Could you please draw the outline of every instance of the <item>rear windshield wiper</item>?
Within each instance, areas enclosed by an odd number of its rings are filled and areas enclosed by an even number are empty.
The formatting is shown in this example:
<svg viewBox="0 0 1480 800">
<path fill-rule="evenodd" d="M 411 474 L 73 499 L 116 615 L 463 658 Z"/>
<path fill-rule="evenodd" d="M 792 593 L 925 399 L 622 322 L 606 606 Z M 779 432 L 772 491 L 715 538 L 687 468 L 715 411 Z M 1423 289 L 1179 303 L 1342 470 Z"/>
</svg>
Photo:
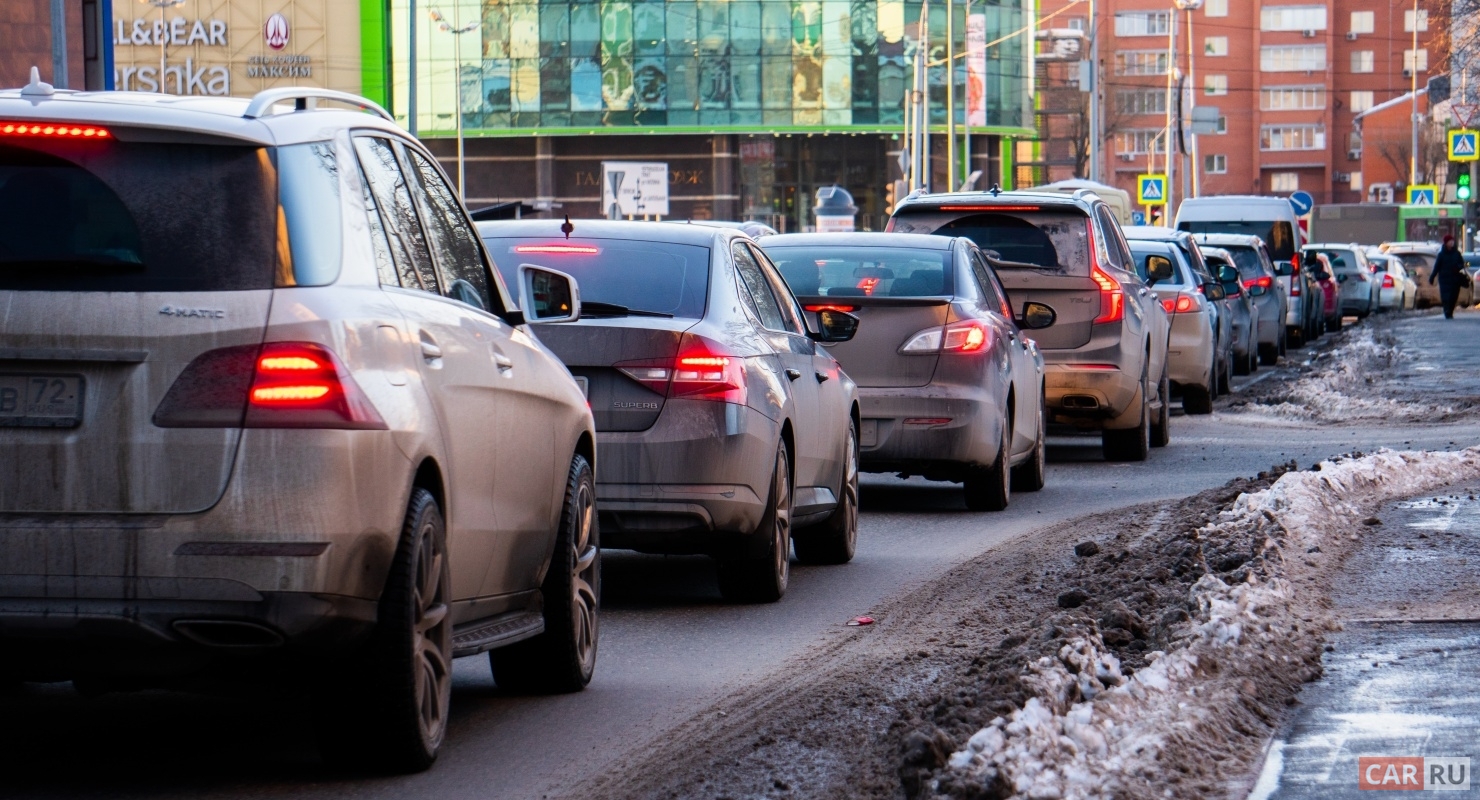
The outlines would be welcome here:
<svg viewBox="0 0 1480 800">
<path fill-rule="evenodd" d="M 632 316 L 666 318 L 672 318 L 675 316 L 670 313 L 637 309 L 633 309 L 617 304 L 582 300 L 581 305 L 582 316 Z"/>
</svg>

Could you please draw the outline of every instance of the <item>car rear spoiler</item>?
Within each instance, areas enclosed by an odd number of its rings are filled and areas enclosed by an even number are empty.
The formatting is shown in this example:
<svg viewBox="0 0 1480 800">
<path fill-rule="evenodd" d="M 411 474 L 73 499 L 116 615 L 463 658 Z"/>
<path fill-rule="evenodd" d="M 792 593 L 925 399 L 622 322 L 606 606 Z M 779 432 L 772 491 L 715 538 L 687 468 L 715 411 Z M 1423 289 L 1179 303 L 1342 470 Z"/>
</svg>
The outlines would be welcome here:
<svg viewBox="0 0 1480 800">
<path fill-rule="evenodd" d="M 797 296 L 797 300 L 804 306 L 819 306 L 896 307 L 929 307 L 949 305 L 955 299 L 951 296 L 917 297 L 859 296 L 834 296 Z"/>
</svg>

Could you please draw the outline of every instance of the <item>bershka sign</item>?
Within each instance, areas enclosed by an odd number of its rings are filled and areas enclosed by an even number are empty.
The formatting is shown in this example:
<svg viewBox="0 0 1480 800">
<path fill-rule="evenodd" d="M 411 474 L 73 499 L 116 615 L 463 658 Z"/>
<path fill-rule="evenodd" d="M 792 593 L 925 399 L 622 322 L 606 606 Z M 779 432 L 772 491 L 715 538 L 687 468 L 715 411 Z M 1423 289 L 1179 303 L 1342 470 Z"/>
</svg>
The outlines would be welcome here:
<svg viewBox="0 0 1480 800">
<path fill-rule="evenodd" d="M 1358 759 L 1358 788 L 1362 790 L 1393 791 L 1469 791 L 1471 783 L 1469 757 L 1417 757 L 1363 756 Z"/>
</svg>

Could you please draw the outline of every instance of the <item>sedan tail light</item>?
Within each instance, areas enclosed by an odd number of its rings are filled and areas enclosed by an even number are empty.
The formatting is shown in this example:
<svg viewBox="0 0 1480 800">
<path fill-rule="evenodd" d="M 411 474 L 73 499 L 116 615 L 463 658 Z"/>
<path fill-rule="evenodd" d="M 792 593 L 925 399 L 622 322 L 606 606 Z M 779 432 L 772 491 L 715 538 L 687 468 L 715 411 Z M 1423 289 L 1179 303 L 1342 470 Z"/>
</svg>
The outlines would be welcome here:
<svg viewBox="0 0 1480 800">
<path fill-rule="evenodd" d="M 1256 286 L 1261 287 L 1267 290 L 1271 288 L 1273 284 L 1273 279 L 1268 276 L 1263 276 L 1244 281 L 1243 285 L 1245 289 L 1251 289 Z"/>
<path fill-rule="evenodd" d="M 336 356 L 322 345 L 300 342 L 278 342 L 255 346 L 232 347 L 209 351 L 193 360 L 172 385 L 152 418 L 158 427 L 211 427 L 361 429 L 385 430 L 387 425 Z"/>
<path fill-rule="evenodd" d="M 907 355 L 930 355 L 946 353 L 968 354 L 987 351 L 991 348 L 992 338 L 990 329 L 980 321 L 967 321 L 929 329 L 918 332 L 908 339 L 898 352 Z"/>
<path fill-rule="evenodd" d="M 1395 282 L 1392 275 L 1384 275 L 1382 282 L 1381 288 L 1386 289 L 1395 288 Z"/>
<path fill-rule="evenodd" d="M 1174 297 L 1163 298 L 1161 302 L 1165 311 L 1170 314 L 1183 313 L 1189 313 L 1200 309 L 1197 295 L 1185 293 L 1180 293 Z"/>
<path fill-rule="evenodd" d="M 677 356 L 670 359 L 656 359 L 622 362 L 612 365 L 619 371 L 658 394 L 671 398 L 676 397 L 711 400 L 741 404 L 746 402 L 747 388 L 743 358 L 730 355 L 711 341 L 690 334 L 685 336 Z"/>
</svg>

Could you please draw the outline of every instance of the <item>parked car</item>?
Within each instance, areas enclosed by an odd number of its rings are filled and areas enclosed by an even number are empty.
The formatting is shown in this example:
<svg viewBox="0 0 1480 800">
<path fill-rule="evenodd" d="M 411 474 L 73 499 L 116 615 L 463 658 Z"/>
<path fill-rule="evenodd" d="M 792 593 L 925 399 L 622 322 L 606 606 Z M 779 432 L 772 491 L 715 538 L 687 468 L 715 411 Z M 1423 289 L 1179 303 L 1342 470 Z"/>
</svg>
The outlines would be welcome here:
<svg viewBox="0 0 1480 800">
<path fill-rule="evenodd" d="M 1198 234 L 1237 234 L 1257 236 L 1266 244 L 1285 294 L 1292 301 L 1288 304 L 1286 323 L 1288 340 L 1298 346 L 1297 339 L 1304 341 L 1309 330 L 1317 326 L 1319 317 L 1304 301 L 1306 288 L 1297 274 L 1301 264 L 1300 252 L 1305 242 L 1305 236 L 1293 208 L 1286 198 L 1259 196 L 1207 196 L 1187 199 L 1180 204 L 1174 224 L 1177 229 Z"/>
<path fill-rule="evenodd" d="M 1356 244 L 1337 245 L 1329 244 L 1310 244 L 1304 250 L 1324 253 L 1328 256 L 1338 285 L 1338 301 L 1341 314 L 1364 319 L 1380 306 L 1380 282 L 1373 279 L 1373 271 L 1367 260 L 1363 246 Z"/>
<path fill-rule="evenodd" d="M 1221 282 L 1206 262 L 1193 234 L 1160 226 L 1129 226 L 1123 230 L 1130 241 L 1164 241 L 1176 248 L 1205 285 L 1216 285 L 1221 286 Z M 1208 295 L 1213 307 L 1212 313 L 1219 318 L 1216 370 L 1217 379 L 1214 397 L 1230 392 L 1230 384 L 1234 369 L 1234 339 L 1232 327 L 1234 301 L 1222 293 L 1218 298 Z"/>
<path fill-rule="evenodd" d="M 1012 490 L 1035 491 L 1043 487 L 1045 455 L 1044 371 L 1042 354 L 1028 334 L 1053 325 L 1055 311 L 1036 302 L 1014 310 L 988 260 L 969 239 L 912 234 L 835 233 L 770 236 L 763 245 L 806 310 L 817 311 L 830 307 L 856 314 L 861 321 L 858 337 L 829 349 L 860 387 L 862 471 L 917 474 L 930 479 L 963 482 L 967 507 L 980 511 L 1006 508 Z"/>
<path fill-rule="evenodd" d="M 1379 284 L 1380 311 L 1413 309 L 1415 305 L 1417 286 L 1397 256 L 1384 253 L 1376 248 L 1367 248 L 1365 252 L 1369 262 L 1374 268 L 1374 278 Z"/>
<path fill-rule="evenodd" d="M 1139 272 L 1145 275 L 1167 273 L 1167 277 L 1154 282 L 1154 289 L 1170 321 L 1170 336 L 1167 358 L 1171 395 L 1180 394 L 1185 413 L 1199 415 L 1212 413 L 1214 400 L 1218 394 L 1220 364 L 1226 363 L 1219 347 L 1219 342 L 1231 340 L 1228 315 L 1219 315 L 1216 303 L 1220 298 L 1223 288 L 1194 269 L 1183 251 L 1167 241 L 1130 240 L 1129 245 Z"/>
<path fill-rule="evenodd" d="M 1311 270 L 1321 295 L 1321 306 L 1323 310 L 1323 316 L 1318 334 L 1323 334 L 1328 331 L 1338 331 L 1342 328 L 1343 318 L 1339 303 L 1339 291 L 1334 268 L 1328 255 L 1319 251 L 1308 251 L 1305 255 L 1305 268 Z"/>
<path fill-rule="evenodd" d="M 1429 284 L 1429 277 L 1441 246 L 1430 242 L 1401 242 L 1399 243 L 1385 243 L 1380 247 L 1385 252 L 1396 256 L 1401 259 L 1417 286 L 1418 291 L 1415 306 L 1420 309 L 1438 306 L 1440 302 L 1437 284 Z M 1472 287 L 1462 287 L 1459 294 L 1458 305 L 1465 308 L 1474 305 L 1474 295 Z"/>
<path fill-rule="evenodd" d="M 1204 247 L 1202 251 L 1209 268 L 1219 280 L 1231 311 L 1232 347 L 1234 362 L 1233 375 L 1247 375 L 1258 369 L 1259 313 L 1252 300 L 1244 290 L 1232 254 L 1222 248 Z"/>
<path fill-rule="evenodd" d="M 979 192 L 911 196 L 898 204 L 889 223 L 889 231 L 968 237 L 990 257 L 1015 309 L 1032 300 L 1057 310 L 1056 324 L 1034 334 L 1045 361 L 1045 389 L 1052 422 L 1071 426 L 1080 431 L 1101 431 L 1103 453 L 1108 460 L 1137 461 L 1146 459 L 1150 448 L 1169 442 L 1167 359 L 1168 319 L 1151 287 L 1135 272 L 1131 254 L 1111 209 L 1092 192 L 1082 191 L 1067 195 L 1014 192 Z"/>
<path fill-rule="evenodd" d="M 1229 234 L 1199 234 L 1194 237 L 1200 245 L 1220 247 L 1231 255 L 1239 273 L 1243 289 L 1256 307 L 1258 319 L 1258 354 L 1260 362 L 1265 365 L 1274 365 L 1287 348 L 1287 329 L 1285 324 L 1290 299 L 1285 292 L 1275 265 L 1264 242 L 1256 236 Z M 1290 263 L 1282 261 L 1280 265 L 1290 272 Z"/>
<path fill-rule="evenodd" d="M 701 225 L 730 228 L 742 231 L 753 239 L 759 239 L 763 237 L 777 234 L 776 230 L 763 222 L 753 220 L 747 221 L 685 220 L 687 224 Z"/>
<path fill-rule="evenodd" d="M 35 80 L 25 90 L 0 92 L 0 224 L 1 386 L 46 389 L 37 401 L 0 406 L 0 513 L 0 633 L 7 679 L 72 680 L 87 692 L 171 683 L 209 674 L 294 675 L 301 686 L 332 664 L 335 678 L 321 689 L 326 754 L 383 769 L 418 770 L 431 765 L 446 734 L 453 658 L 490 651 L 496 681 L 513 689 L 579 690 L 590 680 L 596 659 L 600 574 L 593 419 L 577 383 L 525 323 L 570 321 L 580 314 L 578 286 L 566 276 L 533 266 L 519 281 L 566 302 L 516 307 L 490 263 L 456 194 L 432 154 L 369 100 L 318 89 L 271 89 L 246 99 L 55 91 Z M 314 108 L 314 103 L 348 103 L 353 110 Z"/>
<path fill-rule="evenodd" d="M 853 558 L 857 534 L 860 419 L 857 387 L 822 343 L 841 343 L 853 337 L 859 319 L 836 309 L 804 312 L 767 256 L 745 234 L 732 228 L 669 223 L 581 220 L 566 233 L 555 219 L 479 223 L 479 232 L 507 280 L 531 262 L 575 276 L 582 286 L 582 320 L 565 326 L 539 326 L 539 334 L 586 389 L 597 429 L 597 454 L 603 465 L 596 487 L 605 546 L 654 553 L 703 553 L 718 559 L 720 593 L 737 602 L 774 602 L 787 591 L 792 546 L 803 563 L 840 564 Z"/>
</svg>

